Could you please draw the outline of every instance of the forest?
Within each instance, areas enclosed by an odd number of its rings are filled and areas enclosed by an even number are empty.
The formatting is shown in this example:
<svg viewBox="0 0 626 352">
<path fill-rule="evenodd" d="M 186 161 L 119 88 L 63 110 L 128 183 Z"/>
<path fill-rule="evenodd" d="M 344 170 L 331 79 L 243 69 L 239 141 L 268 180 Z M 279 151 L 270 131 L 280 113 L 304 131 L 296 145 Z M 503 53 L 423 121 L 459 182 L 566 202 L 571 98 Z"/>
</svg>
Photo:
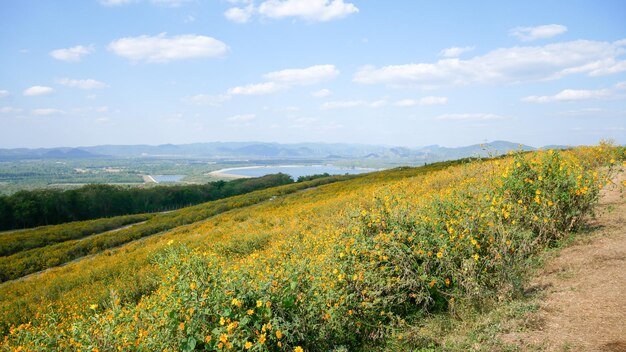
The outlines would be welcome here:
<svg viewBox="0 0 626 352">
<path fill-rule="evenodd" d="M 93 184 L 70 190 L 44 189 L 29 191 L 21 191 L 9 196 L 0 196 L 0 230 L 7 230 L 65 223 L 68 222 L 95 219 L 123 215 L 166 211 L 263 189 L 295 182 L 288 174 L 274 174 L 258 178 L 240 179 L 229 181 L 217 181 L 201 184 L 162 186 L 144 188 L 116 185 Z"/>
</svg>

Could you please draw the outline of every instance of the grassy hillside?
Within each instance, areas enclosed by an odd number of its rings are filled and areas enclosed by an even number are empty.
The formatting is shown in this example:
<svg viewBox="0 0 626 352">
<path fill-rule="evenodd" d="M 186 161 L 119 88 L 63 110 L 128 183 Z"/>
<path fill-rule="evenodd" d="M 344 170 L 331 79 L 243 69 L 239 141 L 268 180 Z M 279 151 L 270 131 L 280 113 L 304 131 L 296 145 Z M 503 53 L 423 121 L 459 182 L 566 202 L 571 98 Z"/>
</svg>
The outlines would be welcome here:
<svg viewBox="0 0 626 352">
<path fill-rule="evenodd" d="M 24 246 L 22 250 L 7 256 L 0 257 L 0 282 L 16 279 L 35 272 L 60 265 L 91 254 L 96 254 L 108 249 L 116 247 L 132 241 L 183 225 L 192 223 L 234 209 L 248 206 L 268 199 L 275 196 L 286 194 L 317 185 L 330 183 L 350 178 L 346 176 L 336 176 L 323 178 L 282 187 L 275 187 L 265 191 L 257 191 L 244 196 L 236 196 L 205 203 L 201 205 L 168 212 L 145 216 L 146 221 L 140 224 L 110 232 L 92 232 L 92 236 L 84 238 L 88 232 L 80 231 L 80 227 L 97 228 L 98 223 L 103 222 L 113 223 L 118 222 L 126 217 L 117 217 L 106 220 L 97 220 L 93 222 L 81 222 L 52 227 L 54 233 L 46 235 L 47 229 L 42 232 L 37 230 L 9 233 L 5 235 L 8 245 L 30 234 L 39 237 L 28 240 L 34 244 L 49 243 L 45 248 L 40 245 Z M 56 236 L 56 240 L 49 239 Z"/>
<path fill-rule="evenodd" d="M 139 214 L 137 215 L 130 215 L 86 221 L 75 222 L 59 225 L 44 226 L 26 230 L 9 231 L 0 233 L 0 256 L 6 256 L 30 249 L 43 247 L 70 240 L 83 238 L 92 235 L 116 229 L 150 219 L 154 214 Z"/>
<path fill-rule="evenodd" d="M 578 226 L 591 211 L 605 180 L 605 166 L 624 158 L 624 151 L 614 147 L 580 148 L 565 152 L 534 152 L 491 161 L 431 165 L 427 167 L 389 170 L 326 185 L 311 185 L 295 193 L 279 192 L 260 203 L 241 200 L 243 205 L 201 221 L 160 234 L 21 280 L 0 285 L 0 318 L 5 327 L 4 348 L 73 349 L 194 350 L 299 350 L 370 349 L 402 338 L 408 322 L 426 313 L 453 311 L 460 302 L 473 301 L 495 294 L 509 294 L 518 288 L 525 258 Z"/>
</svg>

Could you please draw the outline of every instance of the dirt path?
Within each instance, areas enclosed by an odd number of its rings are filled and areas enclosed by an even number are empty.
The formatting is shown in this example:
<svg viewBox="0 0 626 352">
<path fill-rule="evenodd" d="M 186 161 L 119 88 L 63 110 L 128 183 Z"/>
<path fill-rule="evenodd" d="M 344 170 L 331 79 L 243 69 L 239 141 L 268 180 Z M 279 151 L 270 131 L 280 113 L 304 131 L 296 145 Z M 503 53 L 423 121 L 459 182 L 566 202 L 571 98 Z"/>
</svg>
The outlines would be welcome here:
<svg viewBox="0 0 626 352">
<path fill-rule="evenodd" d="M 626 197 L 621 186 L 604 189 L 598 210 L 598 218 L 591 222 L 591 231 L 587 234 L 581 234 L 574 243 L 561 251 L 557 257 L 550 259 L 532 282 L 531 289 L 539 289 L 543 291 L 538 297 L 539 309 L 531 318 L 538 323 L 535 330 L 509 335 L 504 338 L 519 346 L 520 350 L 575 351 L 626 352 Z M 616 178 L 620 185 L 626 178 L 626 172 Z"/>
</svg>

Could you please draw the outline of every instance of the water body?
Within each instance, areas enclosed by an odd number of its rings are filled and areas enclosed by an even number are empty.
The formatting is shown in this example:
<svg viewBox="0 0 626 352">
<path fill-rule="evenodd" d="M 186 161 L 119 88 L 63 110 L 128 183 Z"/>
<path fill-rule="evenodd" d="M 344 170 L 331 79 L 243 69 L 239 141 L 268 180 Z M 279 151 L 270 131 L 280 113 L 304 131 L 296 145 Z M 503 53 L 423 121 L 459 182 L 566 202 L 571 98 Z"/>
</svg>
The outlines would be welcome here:
<svg viewBox="0 0 626 352">
<path fill-rule="evenodd" d="M 377 171 L 377 169 L 365 168 L 347 168 L 328 165 L 286 165 L 284 166 L 268 166 L 254 167 L 234 168 L 219 170 L 218 172 L 220 173 L 245 177 L 258 177 L 270 174 L 282 173 L 290 175 L 295 181 L 299 176 L 304 176 L 328 173 L 331 175 L 356 174 Z"/>
<path fill-rule="evenodd" d="M 160 183 L 172 183 L 179 182 L 186 176 L 184 175 L 151 175 L 155 182 Z"/>
</svg>

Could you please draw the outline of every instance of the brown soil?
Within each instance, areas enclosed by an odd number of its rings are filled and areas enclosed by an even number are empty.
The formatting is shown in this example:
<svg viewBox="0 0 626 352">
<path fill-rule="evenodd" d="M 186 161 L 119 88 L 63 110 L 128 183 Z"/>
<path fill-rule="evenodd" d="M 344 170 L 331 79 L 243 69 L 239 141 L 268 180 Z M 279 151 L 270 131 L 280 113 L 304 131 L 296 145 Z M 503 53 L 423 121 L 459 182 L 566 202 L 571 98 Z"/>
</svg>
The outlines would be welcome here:
<svg viewBox="0 0 626 352">
<path fill-rule="evenodd" d="M 602 193 L 597 219 L 591 221 L 589 233 L 579 234 L 575 242 L 561 251 L 557 257 L 549 259 L 543 268 L 532 282 L 528 290 L 542 290 L 538 297 L 539 309 L 530 317 L 535 323 L 530 331 L 502 336 L 503 340 L 518 346 L 520 350 L 537 349 L 551 351 L 590 351 L 609 352 L 626 351 L 626 196 L 622 183 L 626 178 L 626 173 L 622 172 L 615 180 L 616 186 L 606 188 Z"/>
</svg>

